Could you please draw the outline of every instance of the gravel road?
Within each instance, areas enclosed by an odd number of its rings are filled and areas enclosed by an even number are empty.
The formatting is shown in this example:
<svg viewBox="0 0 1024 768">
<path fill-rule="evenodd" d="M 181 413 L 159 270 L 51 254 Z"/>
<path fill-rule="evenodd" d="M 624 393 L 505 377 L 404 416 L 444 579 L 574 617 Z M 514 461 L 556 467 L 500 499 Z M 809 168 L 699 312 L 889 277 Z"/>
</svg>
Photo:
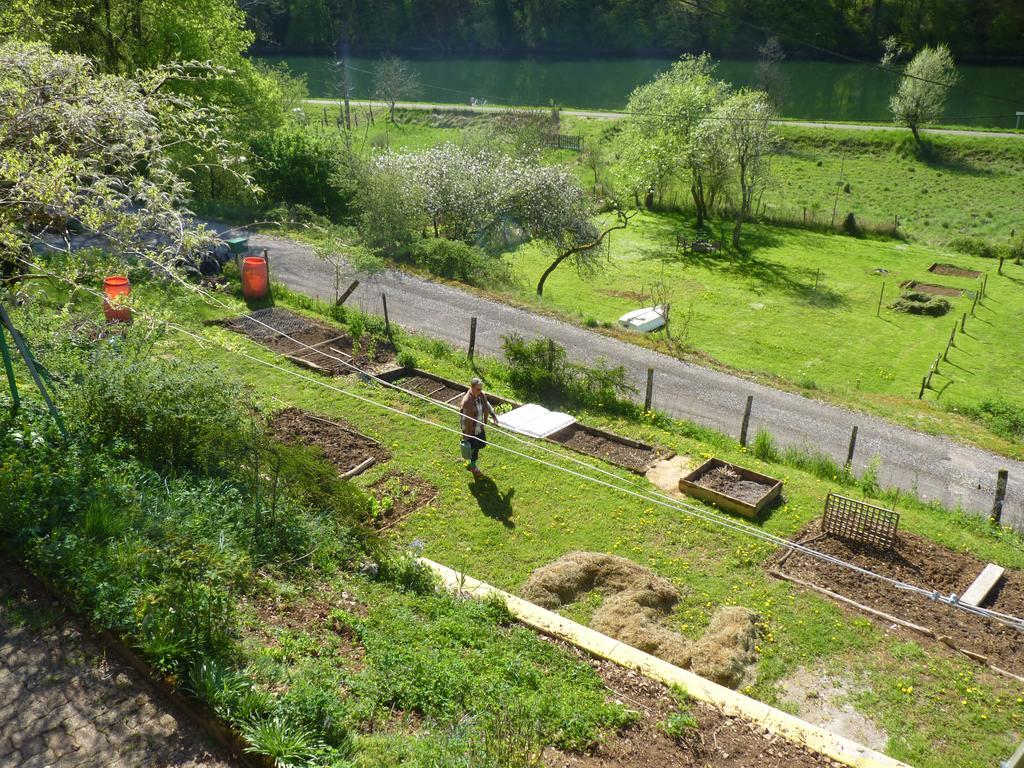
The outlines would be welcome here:
<svg viewBox="0 0 1024 768">
<path fill-rule="evenodd" d="M 405 273 L 390 270 L 364 279 L 348 302 L 370 313 L 382 314 L 381 292 L 387 293 L 390 319 L 408 329 L 464 347 L 468 342 L 469 317 L 478 317 L 477 350 L 500 357 L 502 335 L 514 330 L 527 338 L 548 337 L 565 346 L 571 358 L 593 362 L 600 357 L 628 368 L 632 382 L 642 394 L 648 366 L 656 369 L 653 404 L 659 410 L 738 437 L 747 395 L 754 397 L 749 433 L 752 437 L 761 426 L 770 430 L 782 445 L 803 445 L 823 450 L 841 461 L 845 459 L 852 426 L 859 428 L 854 468 L 863 470 L 875 454 L 881 457 L 880 481 L 885 485 L 916 491 L 921 497 L 986 515 L 992 508 L 997 470 L 1003 466 L 1011 472 L 1003 522 L 1024 531 L 1024 464 L 944 438 L 913 431 L 878 418 L 765 386 L 736 376 L 695 365 L 566 323 Z M 333 301 L 334 270 L 305 245 L 256 233 L 249 238 L 253 249 L 269 248 L 272 279 L 311 296 Z"/>
</svg>

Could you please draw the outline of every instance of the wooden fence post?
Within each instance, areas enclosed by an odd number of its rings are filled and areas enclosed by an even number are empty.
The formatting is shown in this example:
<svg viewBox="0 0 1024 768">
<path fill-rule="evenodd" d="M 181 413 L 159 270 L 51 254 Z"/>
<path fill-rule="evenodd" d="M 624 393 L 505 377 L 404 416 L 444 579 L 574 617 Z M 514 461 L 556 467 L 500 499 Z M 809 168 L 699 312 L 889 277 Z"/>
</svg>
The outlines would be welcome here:
<svg viewBox="0 0 1024 768">
<path fill-rule="evenodd" d="M 654 378 L 654 368 L 647 368 L 647 378 L 644 408 L 646 412 L 651 410 Z"/>
<path fill-rule="evenodd" d="M 747 443 L 747 436 L 751 412 L 752 408 L 753 396 L 751 395 L 747 398 L 741 427 L 740 438 L 739 442 L 742 447 L 745 447 Z"/>
<path fill-rule="evenodd" d="M 885 285 L 885 281 L 883 280 L 879 298 L 878 305 L 876 311 L 876 317 L 880 317 L 880 310 L 882 305 Z"/>
<path fill-rule="evenodd" d="M 980 286 L 979 289 L 976 291 L 970 312 L 971 316 L 975 316 L 975 310 L 978 300 L 980 293 Z"/>
<path fill-rule="evenodd" d="M 1008 479 L 1008 469 L 999 469 L 997 475 L 997 482 L 993 507 L 990 517 L 990 521 L 996 525 L 1000 524 L 1005 497 L 1007 489 Z"/>
<path fill-rule="evenodd" d="M 471 317 L 470 328 L 470 332 L 468 354 L 469 359 L 472 360 L 474 355 L 476 338 L 477 322 L 477 317 Z"/>
<path fill-rule="evenodd" d="M 845 467 L 849 469 L 852 465 L 858 433 L 858 426 L 854 425 L 852 428 Z"/>
<path fill-rule="evenodd" d="M 353 280 L 349 287 L 340 295 L 336 301 L 336 306 L 341 306 L 347 300 L 360 284 L 358 280 Z"/>
<path fill-rule="evenodd" d="M 390 324 L 387 303 L 386 294 L 382 292 L 382 301 L 384 318 L 385 322 L 386 332 L 389 339 L 391 339 L 392 334 Z"/>
<path fill-rule="evenodd" d="M 1000 256 L 999 260 L 998 273 L 998 274 L 1002 275 L 1003 273 L 1003 269 L 1004 257 Z"/>
</svg>

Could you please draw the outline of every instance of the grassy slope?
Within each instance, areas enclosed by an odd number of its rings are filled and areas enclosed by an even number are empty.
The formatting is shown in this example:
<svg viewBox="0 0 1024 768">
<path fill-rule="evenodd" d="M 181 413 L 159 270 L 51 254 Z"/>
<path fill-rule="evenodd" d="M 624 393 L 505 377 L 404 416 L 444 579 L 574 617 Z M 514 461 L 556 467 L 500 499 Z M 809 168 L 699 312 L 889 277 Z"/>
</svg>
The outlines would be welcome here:
<svg viewBox="0 0 1024 768">
<path fill-rule="evenodd" d="M 698 635 L 717 606 L 726 603 L 746 605 L 762 613 L 767 631 L 753 694 L 768 701 L 777 701 L 779 679 L 803 665 L 856 670 L 864 689 L 857 701 L 892 734 L 891 753 L 920 766 L 986 765 L 1007 754 L 1015 734 L 1024 730 L 1024 709 L 1019 688 L 983 672 L 970 662 L 886 636 L 863 618 L 844 612 L 829 602 L 768 579 L 760 566 L 772 550 L 747 538 L 693 522 L 672 511 L 552 473 L 492 447 L 482 462 L 494 480 L 473 484 L 457 459 L 455 437 L 357 402 L 335 392 L 210 348 L 201 353 L 221 361 L 254 386 L 269 408 L 292 404 L 344 418 L 391 447 L 395 459 L 359 479 L 365 485 L 392 468 L 418 473 L 439 487 L 439 497 L 431 506 L 410 518 L 396 533 L 401 541 L 419 540 L 427 556 L 508 589 L 516 590 L 532 569 L 576 549 L 612 552 L 629 557 L 674 580 L 685 596 L 670 625 L 687 635 Z M 746 455 L 734 442 L 680 426 L 669 429 L 633 424 L 592 414 L 593 421 L 696 457 L 715 454 L 785 478 L 787 502 L 764 523 L 764 529 L 787 536 L 819 514 L 822 500 L 831 483 L 785 467 L 765 465 Z M 981 523 L 917 504 L 900 504 L 905 528 L 1015 568 L 1024 564 L 1017 536 L 996 536 Z M 424 365 L 452 376 L 468 377 L 471 369 L 464 357 L 427 340 L 407 339 L 401 344 Z M 363 396 L 390 403 L 405 411 L 451 424 L 451 415 L 368 385 L 344 380 L 333 382 Z M 972 735 L 935 755 L 930 737 L 938 730 Z M 275 363 L 281 360 L 225 331 L 206 330 Z M 496 383 L 501 366 L 478 359 L 483 374 Z M 628 482 L 646 483 L 622 472 Z"/>
<path fill-rule="evenodd" d="M 546 253 L 534 245 L 523 246 L 511 259 L 521 283 L 512 291 L 516 301 L 564 314 L 584 323 L 613 323 L 620 315 L 642 304 L 636 295 L 662 279 L 670 286 L 677 336 L 684 335 L 687 345 L 731 369 L 774 377 L 802 388 L 807 392 L 892 418 L 923 430 L 951 433 L 998 451 L 1019 455 L 1021 449 L 937 405 L 1003 398 L 1024 406 L 1024 390 L 1010 386 L 1024 352 L 1024 338 L 1011 331 L 1024 308 L 1024 267 L 1006 263 L 1003 276 L 996 275 L 996 262 L 893 241 L 867 240 L 759 225 L 748 227 L 746 238 L 751 254 L 683 254 L 673 246 L 677 232 L 693 233 L 687 221 L 675 214 L 641 214 L 626 231 L 614 233 L 608 267 L 592 279 L 582 279 L 572 268 L 561 268 L 549 278 L 543 300 L 537 301 L 533 284 L 548 262 Z M 941 318 L 906 315 L 887 308 L 906 279 L 974 290 L 979 280 L 931 274 L 926 269 L 937 260 L 990 274 L 987 295 L 966 324 L 967 334 L 957 333 L 955 346 L 922 401 L 917 400 L 922 375 L 944 350 L 954 323 L 971 310 L 971 295 L 951 298 L 952 312 Z M 886 293 L 879 318 L 876 314 L 883 281 Z M 885 276 L 872 273 L 879 268 L 889 270 Z"/>
</svg>

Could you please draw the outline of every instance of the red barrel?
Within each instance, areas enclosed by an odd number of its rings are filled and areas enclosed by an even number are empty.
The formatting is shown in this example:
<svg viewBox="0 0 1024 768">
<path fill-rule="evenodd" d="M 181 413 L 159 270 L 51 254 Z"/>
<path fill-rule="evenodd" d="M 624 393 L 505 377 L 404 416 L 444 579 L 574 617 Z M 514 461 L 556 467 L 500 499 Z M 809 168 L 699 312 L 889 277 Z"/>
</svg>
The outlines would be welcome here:
<svg viewBox="0 0 1024 768">
<path fill-rule="evenodd" d="M 103 282 L 103 286 L 105 298 L 103 304 L 104 312 L 107 322 L 131 322 L 131 310 L 126 305 L 126 299 L 131 295 L 131 284 L 126 276 L 107 276 Z"/>
<path fill-rule="evenodd" d="M 266 259 L 260 257 L 246 257 L 242 259 L 241 278 L 243 297 L 247 299 L 262 299 L 268 294 L 268 271 Z"/>
</svg>

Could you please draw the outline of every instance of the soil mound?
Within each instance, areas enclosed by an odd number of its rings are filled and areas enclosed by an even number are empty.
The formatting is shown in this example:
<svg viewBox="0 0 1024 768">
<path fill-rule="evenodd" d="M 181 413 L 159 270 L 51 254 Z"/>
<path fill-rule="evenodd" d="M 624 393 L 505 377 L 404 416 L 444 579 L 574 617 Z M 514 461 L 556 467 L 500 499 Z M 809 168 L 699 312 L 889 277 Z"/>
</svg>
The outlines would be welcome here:
<svg viewBox="0 0 1024 768">
<path fill-rule="evenodd" d="M 745 608 L 726 606 L 716 611 L 706 634 L 694 643 L 660 625 L 660 620 L 669 615 L 679 600 L 681 594 L 672 583 L 628 559 L 600 553 L 572 552 L 532 573 L 521 591 L 523 597 L 551 610 L 574 602 L 591 591 L 598 591 L 605 599 L 593 615 L 591 626 L 596 630 L 678 666 L 686 668 L 724 685 L 737 686 L 743 679 L 747 667 L 756 661 L 757 616 Z"/>
</svg>

